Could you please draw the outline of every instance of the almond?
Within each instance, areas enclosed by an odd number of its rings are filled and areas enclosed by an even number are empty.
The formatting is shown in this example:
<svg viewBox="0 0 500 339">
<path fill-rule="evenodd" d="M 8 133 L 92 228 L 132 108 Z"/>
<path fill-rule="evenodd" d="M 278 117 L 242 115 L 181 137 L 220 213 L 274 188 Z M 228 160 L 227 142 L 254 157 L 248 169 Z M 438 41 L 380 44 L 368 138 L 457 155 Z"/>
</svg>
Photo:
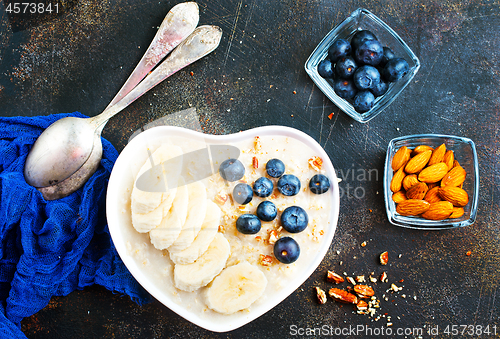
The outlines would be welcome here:
<svg viewBox="0 0 500 339">
<path fill-rule="evenodd" d="M 426 145 L 419 145 L 412 150 L 411 155 L 413 157 L 425 151 L 431 150 L 431 151 L 435 150 L 430 146 Z"/>
<path fill-rule="evenodd" d="M 426 184 L 422 182 L 420 182 L 410 188 L 406 193 L 407 198 L 410 199 L 415 199 L 420 200 L 424 199 L 425 196 L 428 190 L 428 188 Z"/>
<path fill-rule="evenodd" d="M 458 218 L 462 217 L 465 211 L 464 212 L 464 208 L 460 207 L 453 207 L 453 209 L 452 214 L 448 217 L 451 218 Z"/>
<path fill-rule="evenodd" d="M 439 186 L 432 187 L 434 188 L 429 189 L 424 198 L 424 200 L 432 204 L 433 203 L 440 201 L 442 201 L 442 200 L 439 194 Z"/>
<path fill-rule="evenodd" d="M 406 173 L 411 174 L 420 172 L 427 164 L 433 152 L 434 151 L 428 150 L 418 154 L 409 160 L 405 167 L 405 169 Z"/>
<path fill-rule="evenodd" d="M 410 158 L 410 153 L 409 149 L 405 146 L 403 146 L 394 154 L 391 165 L 393 170 L 396 171 L 400 168 L 404 166 Z"/>
<path fill-rule="evenodd" d="M 437 183 L 429 183 L 427 184 L 429 189 L 429 190 L 435 187 L 439 187 L 440 186 L 439 182 L 435 182 Z"/>
<path fill-rule="evenodd" d="M 355 295 L 348 292 L 344 290 L 336 288 L 331 288 L 329 291 L 329 295 L 335 300 L 344 303 L 358 304 L 358 299 Z"/>
<path fill-rule="evenodd" d="M 354 286 L 354 292 L 356 292 L 359 298 L 369 298 L 374 295 L 374 290 L 370 287 L 366 285 L 359 285 L 359 284 Z"/>
<path fill-rule="evenodd" d="M 468 196 L 467 192 L 461 188 L 452 186 L 444 186 L 439 189 L 439 194 L 443 200 L 449 201 L 454 205 L 452 206 L 461 207 L 467 205 L 469 199 Z"/>
<path fill-rule="evenodd" d="M 446 146 L 444 143 L 442 144 L 432 152 L 432 155 L 430 159 L 429 158 L 428 166 L 436 164 L 442 162 L 444 158 L 444 156 L 446 152 Z"/>
<path fill-rule="evenodd" d="M 431 165 L 423 169 L 418 175 L 418 180 L 422 182 L 429 183 L 433 183 L 437 182 L 443 178 L 447 173 L 448 172 L 448 168 L 446 164 L 442 162 Z"/>
<path fill-rule="evenodd" d="M 326 293 L 320 288 L 315 286 L 317 299 L 320 304 L 325 304 L 327 300 L 326 295 Z"/>
<path fill-rule="evenodd" d="M 388 252 L 386 251 L 382 253 L 381 253 L 379 257 L 379 258 L 381 265 L 387 265 L 388 263 Z"/>
<path fill-rule="evenodd" d="M 402 182 L 406 174 L 405 173 L 403 169 L 405 167 L 402 167 L 395 173 L 394 174 L 390 184 L 390 188 L 392 192 L 397 192 L 401 190 L 402 186 Z"/>
<path fill-rule="evenodd" d="M 418 179 L 416 174 L 408 174 L 410 175 L 406 175 L 403 180 L 402 183 L 404 189 L 407 190 L 413 186 L 419 183 Z"/>
<path fill-rule="evenodd" d="M 328 270 L 326 279 L 328 282 L 332 282 L 338 284 L 339 284 L 345 281 L 343 277 L 333 272 Z"/>
<path fill-rule="evenodd" d="M 447 201 L 440 201 L 431 204 L 428 210 L 424 213 L 422 215 L 425 219 L 436 220 L 442 220 L 448 218 L 451 214 L 453 210 L 453 204 Z"/>
<path fill-rule="evenodd" d="M 444 186 L 454 186 L 458 187 L 459 186 L 465 181 L 466 175 L 466 171 L 460 166 L 456 166 L 458 167 L 453 167 L 442 179 L 441 184 L 442 188 Z"/>
<path fill-rule="evenodd" d="M 430 203 L 424 200 L 410 199 L 409 199 L 398 204 L 396 208 L 396 212 L 404 216 L 414 216 L 419 215 L 425 212 L 429 209 L 430 205 Z"/>
<path fill-rule="evenodd" d="M 397 204 L 405 200 L 407 200 L 406 193 L 406 192 L 402 190 L 395 193 L 393 193 L 392 198 L 393 201 Z"/>
<path fill-rule="evenodd" d="M 456 160 L 454 160 L 453 167 L 455 167 L 460 166 L 459 162 Z"/>
<path fill-rule="evenodd" d="M 451 150 L 447 150 L 444 156 L 443 161 L 448 166 L 448 170 L 450 170 L 453 168 L 454 162 L 454 152 Z"/>
</svg>

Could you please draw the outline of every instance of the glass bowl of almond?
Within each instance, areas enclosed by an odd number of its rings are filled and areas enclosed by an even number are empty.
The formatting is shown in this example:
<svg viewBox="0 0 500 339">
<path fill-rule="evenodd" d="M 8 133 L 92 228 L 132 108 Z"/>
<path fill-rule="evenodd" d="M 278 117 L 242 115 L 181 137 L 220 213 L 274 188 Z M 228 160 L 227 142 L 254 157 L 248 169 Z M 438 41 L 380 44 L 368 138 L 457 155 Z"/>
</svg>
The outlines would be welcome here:
<svg viewBox="0 0 500 339">
<path fill-rule="evenodd" d="M 429 134 L 421 134 L 396 138 L 390 141 L 386 157 L 384 175 L 384 190 L 386 210 L 389 221 L 395 225 L 414 229 L 433 230 L 447 229 L 471 225 L 475 221 L 477 212 L 479 183 L 478 160 L 474 142 L 467 138 L 447 135 Z"/>
</svg>

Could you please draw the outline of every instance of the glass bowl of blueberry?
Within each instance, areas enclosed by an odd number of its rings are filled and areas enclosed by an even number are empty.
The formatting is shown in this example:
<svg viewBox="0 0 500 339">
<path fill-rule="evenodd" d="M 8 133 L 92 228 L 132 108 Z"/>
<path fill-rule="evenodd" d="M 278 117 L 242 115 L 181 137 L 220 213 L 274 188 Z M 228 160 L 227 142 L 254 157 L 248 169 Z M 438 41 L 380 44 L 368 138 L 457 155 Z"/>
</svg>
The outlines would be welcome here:
<svg viewBox="0 0 500 339">
<path fill-rule="evenodd" d="M 384 22 L 367 10 L 360 8 L 354 12 L 325 36 L 307 60 L 305 66 L 306 71 L 314 82 L 328 98 L 347 114 L 357 121 L 364 123 L 369 121 L 390 105 L 414 77 L 420 66 L 419 60 L 405 42 L 388 26 Z"/>
</svg>

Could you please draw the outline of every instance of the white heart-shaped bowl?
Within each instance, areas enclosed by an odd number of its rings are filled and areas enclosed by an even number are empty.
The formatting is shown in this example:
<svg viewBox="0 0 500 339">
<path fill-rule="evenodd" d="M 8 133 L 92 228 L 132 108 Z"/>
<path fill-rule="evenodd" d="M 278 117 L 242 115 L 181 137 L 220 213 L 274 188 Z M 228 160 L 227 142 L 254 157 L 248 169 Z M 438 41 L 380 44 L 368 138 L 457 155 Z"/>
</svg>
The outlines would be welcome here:
<svg viewBox="0 0 500 339">
<path fill-rule="evenodd" d="M 230 135 L 208 135 L 182 128 L 165 126 L 149 129 L 135 137 L 122 151 L 115 164 L 109 180 L 106 203 L 108 226 L 115 246 L 123 262 L 138 282 L 155 298 L 174 312 L 200 327 L 217 332 L 231 331 L 248 323 L 270 310 L 298 288 L 317 268 L 328 251 L 336 229 L 339 212 L 339 190 L 337 178 L 334 168 L 328 156 L 321 146 L 311 137 L 296 129 L 279 126 L 269 126 L 256 128 Z M 327 225 L 322 232 L 317 247 L 307 256 L 301 253 L 302 261 L 300 272 L 286 277 L 286 284 L 281 288 L 274 290 L 248 309 L 229 315 L 217 314 L 205 307 L 200 311 L 197 305 L 200 301 L 195 298 L 192 305 L 181 301 L 181 294 L 186 292 L 178 291 L 172 286 L 171 267 L 166 263 L 170 261 L 169 257 L 160 251 L 147 249 L 149 241 L 147 234 L 138 233 L 132 226 L 130 211 L 130 198 L 135 176 L 148 157 L 148 153 L 155 149 L 167 138 L 181 137 L 214 145 L 232 145 L 241 141 L 253 140 L 257 137 L 284 137 L 297 140 L 310 148 L 315 155 L 323 159 L 322 171 L 330 180 L 330 189 L 322 195 L 330 195 L 330 205 L 325 208 L 329 212 Z"/>
</svg>

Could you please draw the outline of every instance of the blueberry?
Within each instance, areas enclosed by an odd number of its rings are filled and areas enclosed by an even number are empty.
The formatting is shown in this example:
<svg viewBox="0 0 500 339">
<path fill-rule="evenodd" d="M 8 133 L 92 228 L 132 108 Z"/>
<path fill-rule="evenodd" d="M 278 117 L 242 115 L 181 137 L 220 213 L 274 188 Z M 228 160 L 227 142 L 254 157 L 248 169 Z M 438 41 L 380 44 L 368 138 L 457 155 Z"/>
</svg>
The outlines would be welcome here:
<svg viewBox="0 0 500 339">
<path fill-rule="evenodd" d="M 259 232 L 261 228 L 261 222 L 257 216 L 252 214 L 244 214 L 240 216 L 239 216 L 237 220 L 236 221 L 236 227 L 239 232 L 245 234 L 255 234 Z"/>
<path fill-rule="evenodd" d="M 334 80 L 334 90 L 337 95 L 342 98 L 347 99 L 352 99 L 355 95 L 357 91 L 357 89 L 352 80 L 353 79 L 339 79 L 341 78 Z"/>
<path fill-rule="evenodd" d="M 334 63 L 336 62 L 343 57 L 348 56 L 351 52 L 351 47 L 350 43 L 346 40 L 342 39 L 337 39 L 339 40 L 334 41 L 328 50 L 328 56 L 331 62 Z"/>
<path fill-rule="evenodd" d="M 243 183 L 239 183 L 234 187 L 233 191 L 232 196 L 233 194 L 233 199 L 238 203 L 243 205 L 247 204 L 252 200 L 253 196 L 253 191 L 250 185 Z"/>
<path fill-rule="evenodd" d="M 366 40 L 356 49 L 355 54 L 355 58 L 358 63 L 362 64 L 375 66 L 379 64 L 384 54 L 383 51 L 383 47 L 378 40 Z"/>
<path fill-rule="evenodd" d="M 239 160 L 235 159 L 228 159 L 224 161 L 220 164 L 219 170 L 220 174 L 224 180 L 226 180 L 232 182 L 236 181 L 240 179 L 244 176 L 245 170 L 244 166 Z"/>
<path fill-rule="evenodd" d="M 298 206 L 291 206 L 286 208 L 281 215 L 281 226 L 287 231 L 291 233 L 298 233 L 302 231 L 307 227 L 308 223 L 308 216 L 305 210 Z"/>
<path fill-rule="evenodd" d="M 320 62 L 317 67 L 318 73 L 324 78 L 333 78 L 334 74 L 334 68 L 330 60 L 325 59 L 325 60 L 320 61 Z"/>
<path fill-rule="evenodd" d="M 363 113 L 368 111 L 372 108 L 374 104 L 375 98 L 372 92 L 365 90 L 366 91 L 361 91 L 355 96 L 353 105 L 356 111 L 360 113 Z"/>
<path fill-rule="evenodd" d="M 352 77 L 358 66 L 353 58 L 349 56 L 346 56 L 346 57 L 339 59 L 335 65 L 335 73 L 340 77 L 346 79 L 352 78 Z"/>
<path fill-rule="evenodd" d="M 328 191 L 330 187 L 330 183 L 329 178 L 322 174 L 316 174 L 310 179 L 309 184 L 309 188 L 313 194 L 320 194 L 324 193 Z"/>
<path fill-rule="evenodd" d="M 355 50 L 365 41 L 368 40 L 377 40 L 376 36 L 370 31 L 368 30 L 360 30 L 352 37 L 351 42 L 352 49 Z"/>
<path fill-rule="evenodd" d="M 278 181 L 277 185 L 278 189 L 283 195 L 288 196 L 293 196 L 299 193 L 301 186 L 300 180 L 294 175 L 288 174 L 284 174 Z"/>
<path fill-rule="evenodd" d="M 379 67 L 384 67 L 387 62 L 392 59 L 396 57 L 393 51 L 388 47 L 383 47 L 383 56 L 379 65 Z"/>
<path fill-rule="evenodd" d="M 300 248 L 297 242 L 293 238 L 289 237 L 283 237 L 278 239 L 274 245 L 274 255 L 278 261 L 285 264 L 289 264 L 295 262 L 298 258 L 300 254 Z"/>
<path fill-rule="evenodd" d="M 255 181 L 253 187 L 254 194 L 260 197 L 267 197 L 271 195 L 273 191 L 274 186 L 272 181 L 270 179 L 263 177 L 261 177 Z"/>
<path fill-rule="evenodd" d="M 387 81 L 392 82 L 397 81 L 409 72 L 409 66 L 405 59 L 401 58 L 394 58 L 389 60 L 385 66 L 383 70 L 383 76 Z"/>
<path fill-rule="evenodd" d="M 378 70 L 374 67 L 369 65 L 365 65 L 358 68 L 355 73 L 353 79 L 355 86 L 360 90 L 372 89 L 377 85 L 380 80 L 380 74 Z"/>
<path fill-rule="evenodd" d="M 282 176 L 285 171 L 285 166 L 283 162 L 280 160 L 275 158 L 270 160 L 266 163 L 266 171 L 268 175 L 274 178 L 278 178 Z"/>
<path fill-rule="evenodd" d="M 384 95 L 387 91 L 389 87 L 389 84 L 385 81 L 382 78 L 379 83 L 373 88 L 372 87 L 371 91 L 374 95 L 376 97 Z"/>
<path fill-rule="evenodd" d="M 256 214 L 259 219 L 263 221 L 271 221 L 275 219 L 277 215 L 277 209 L 274 203 L 270 201 L 262 201 L 258 206 L 256 210 Z"/>
</svg>

